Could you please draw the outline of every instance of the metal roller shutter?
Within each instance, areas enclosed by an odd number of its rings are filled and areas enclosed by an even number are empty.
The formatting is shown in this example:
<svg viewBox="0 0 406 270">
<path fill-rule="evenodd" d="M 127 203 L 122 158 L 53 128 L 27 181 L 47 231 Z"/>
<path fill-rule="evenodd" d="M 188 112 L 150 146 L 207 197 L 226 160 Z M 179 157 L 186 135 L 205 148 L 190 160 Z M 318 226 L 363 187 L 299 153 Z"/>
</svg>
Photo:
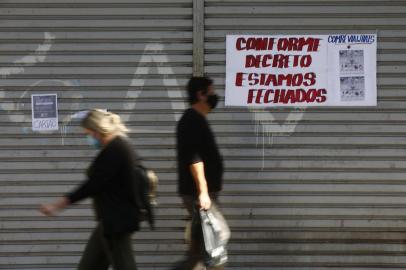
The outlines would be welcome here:
<svg viewBox="0 0 406 270">
<path fill-rule="evenodd" d="M 136 234 L 134 244 L 136 259 L 141 269 L 160 269 L 181 257 L 184 245 L 182 240 L 185 212 L 180 209 L 180 202 L 175 191 L 174 129 L 176 117 L 186 108 L 182 97 L 185 83 L 192 73 L 192 0 L 185 0 L 109 1 L 103 0 L 14 0 L 0 2 L 0 150 L 0 269 L 53 269 L 57 270 L 75 269 L 85 244 L 94 225 L 94 219 L 89 200 L 65 211 L 59 217 L 47 218 L 36 212 L 40 203 L 49 202 L 84 180 L 84 171 L 96 152 L 88 147 L 77 121 L 70 119 L 76 112 L 91 108 L 104 108 L 120 114 L 132 130 L 131 137 L 135 148 L 145 159 L 146 165 L 156 170 L 161 178 L 157 231 Z M 34 133 L 31 129 L 31 104 L 30 95 L 36 93 L 58 93 L 60 130 L 52 133 Z"/>
<path fill-rule="evenodd" d="M 94 107 L 105 108 L 121 114 L 133 131 L 131 137 L 137 150 L 146 160 L 146 164 L 157 170 L 161 180 L 158 213 L 158 231 L 137 233 L 134 242 L 136 258 L 141 269 L 168 269 L 171 263 L 179 259 L 185 247 L 182 240 L 185 215 L 175 191 L 174 129 L 176 120 L 185 106 L 182 96 L 183 87 L 192 73 L 192 64 L 200 61 L 192 60 L 192 41 L 199 38 L 197 26 L 193 35 L 192 0 L 155 0 L 147 1 L 119 0 L 9 0 L 0 3 L 0 149 L 0 269 L 74 269 L 94 223 L 88 200 L 54 218 L 41 217 L 36 210 L 39 203 L 50 201 L 83 181 L 83 172 L 95 154 L 86 144 L 77 122 L 69 118 L 78 111 Z M 224 211 L 232 227 L 229 269 L 239 270 L 246 269 L 402 269 L 406 267 L 404 256 L 405 218 L 405 162 L 406 146 L 403 103 L 406 86 L 406 1 L 335 1 L 205 0 L 204 47 L 205 72 L 216 80 L 217 91 L 223 96 L 225 69 L 225 34 L 252 33 L 270 34 L 378 32 L 378 108 L 324 108 L 300 110 L 278 109 L 259 111 L 221 107 L 209 116 L 226 161 L 225 190 L 221 199 Z M 57 93 L 59 99 L 60 131 L 56 133 L 32 133 L 30 95 L 35 93 Z"/>
<path fill-rule="evenodd" d="M 205 72 L 216 79 L 218 89 L 224 89 L 225 71 L 225 34 L 312 34 L 378 32 L 378 106 L 371 108 L 315 108 L 303 110 L 285 109 L 271 109 L 250 112 L 246 109 L 224 108 L 215 112 L 211 117 L 226 158 L 226 185 L 223 200 L 233 231 L 230 269 L 404 269 L 406 265 L 404 254 L 406 195 L 404 93 L 406 89 L 406 1 L 281 1 L 205 0 Z"/>
</svg>

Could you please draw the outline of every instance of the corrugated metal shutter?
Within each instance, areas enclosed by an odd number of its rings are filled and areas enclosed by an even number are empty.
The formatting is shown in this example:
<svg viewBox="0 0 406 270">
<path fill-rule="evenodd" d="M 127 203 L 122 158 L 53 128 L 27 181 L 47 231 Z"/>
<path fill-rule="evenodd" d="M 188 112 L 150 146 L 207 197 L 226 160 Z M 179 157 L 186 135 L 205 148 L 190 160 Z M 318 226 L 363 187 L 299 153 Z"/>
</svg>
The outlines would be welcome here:
<svg viewBox="0 0 406 270">
<path fill-rule="evenodd" d="M 40 203 L 50 202 L 84 180 L 84 171 L 96 152 L 88 147 L 77 121 L 71 120 L 71 116 L 78 111 L 96 107 L 109 109 L 121 115 L 132 130 L 131 139 L 149 167 L 156 169 L 161 179 L 157 231 L 136 234 L 135 247 L 136 260 L 141 269 L 162 269 L 181 257 L 184 246 L 182 239 L 185 214 L 175 191 L 175 163 L 174 136 L 175 118 L 182 112 L 185 106 L 182 96 L 185 83 L 192 73 L 192 0 L 152 0 L 144 1 L 122 0 L 1 0 L 0 8 L 0 126 L 0 269 L 75 269 L 94 223 L 89 200 L 72 208 L 53 218 L 45 218 L 36 211 Z M 30 95 L 36 93 L 58 93 L 61 131 L 52 133 L 35 133 L 31 131 L 31 114 Z"/>
<path fill-rule="evenodd" d="M 227 171 L 223 203 L 233 230 L 230 269 L 406 269 L 405 250 L 406 183 L 405 142 L 406 39 L 406 1 L 330 1 L 207 0 L 205 6 L 205 72 L 216 79 L 218 89 L 224 89 L 225 69 L 225 34 L 326 34 L 335 33 L 378 32 L 378 76 L 379 106 L 372 108 L 322 108 L 301 110 L 281 109 L 268 109 L 262 112 L 250 113 L 245 109 L 223 108 L 212 115 L 212 122 L 225 155 Z M 268 121 L 255 121 L 262 117 Z"/>
<path fill-rule="evenodd" d="M 181 256 L 185 247 L 182 240 L 185 214 L 175 192 L 174 130 L 175 120 L 184 107 L 181 91 L 192 71 L 192 0 L 155 0 L 145 1 L 119 0 L 12 0 L 0 2 L 0 126 L 0 269 L 74 269 L 94 223 L 89 201 L 78 205 L 54 218 L 41 217 L 36 210 L 39 203 L 50 201 L 83 180 L 83 171 L 96 153 L 86 146 L 77 123 L 69 118 L 75 112 L 93 107 L 106 108 L 119 113 L 134 131 L 131 135 L 136 148 L 146 159 L 146 164 L 157 170 L 161 179 L 158 231 L 137 233 L 134 245 L 140 269 L 166 269 Z M 258 112 L 220 107 L 210 117 L 226 160 L 227 169 L 223 208 L 233 230 L 233 236 L 230 246 L 230 269 L 402 269 L 406 267 L 404 256 L 405 218 L 405 162 L 406 146 L 402 89 L 406 91 L 406 1 L 278 1 L 206 0 L 205 47 L 206 73 L 215 78 L 218 91 L 223 95 L 225 64 L 225 35 L 233 33 L 254 33 L 273 34 L 378 32 L 379 40 L 378 62 L 379 104 L 377 108 L 325 108 L 301 110 L 278 109 Z M 31 132 L 30 95 L 36 93 L 58 93 L 61 129 L 59 133 L 41 134 Z M 268 121 L 256 121 L 260 116 Z"/>
</svg>

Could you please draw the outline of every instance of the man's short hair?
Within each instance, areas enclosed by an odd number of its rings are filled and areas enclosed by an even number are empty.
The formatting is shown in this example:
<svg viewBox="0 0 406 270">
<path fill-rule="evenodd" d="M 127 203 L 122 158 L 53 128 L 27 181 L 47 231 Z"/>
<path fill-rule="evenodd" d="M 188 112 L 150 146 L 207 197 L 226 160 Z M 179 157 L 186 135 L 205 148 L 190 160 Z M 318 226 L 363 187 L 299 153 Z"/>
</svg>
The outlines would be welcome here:
<svg viewBox="0 0 406 270">
<path fill-rule="evenodd" d="M 203 91 L 203 94 L 206 94 L 209 88 L 213 83 L 213 80 L 206 77 L 192 77 L 189 81 L 187 85 L 188 99 L 190 104 L 192 105 L 198 102 L 198 99 L 197 94 L 199 91 Z"/>
</svg>

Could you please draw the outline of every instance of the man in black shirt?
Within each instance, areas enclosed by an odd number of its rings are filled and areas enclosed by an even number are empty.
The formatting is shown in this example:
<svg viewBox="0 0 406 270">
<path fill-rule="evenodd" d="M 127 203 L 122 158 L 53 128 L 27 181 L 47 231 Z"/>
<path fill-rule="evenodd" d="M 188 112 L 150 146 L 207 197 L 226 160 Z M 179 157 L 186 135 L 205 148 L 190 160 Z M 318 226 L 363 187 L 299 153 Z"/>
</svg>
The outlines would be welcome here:
<svg viewBox="0 0 406 270">
<path fill-rule="evenodd" d="M 191 216 L 198 208 L 205 209 L 209 209 L 213 201 L 215 201 L 219 192 L 222 188 L 223 163 L 212 131 L 206 118 L 207 114 L 216 107 L 219 97 L 215 94 L 212 80 L 205 77 L 192 77 L 188 83 L 187 88 L 191 108 L 187 109 L 178 123 L 177 130 L 177 150 L 178 172 L 178 192 L 182 198 L 185 206 Z M 201 229 L 192 226 L 192 234 L 191 241 L 186 260 L 182 262 L 174 269 L 179 270 L 187 270 L 198 269 L 198 263 L 201 261 L 202 235 Z"/>
</svg>

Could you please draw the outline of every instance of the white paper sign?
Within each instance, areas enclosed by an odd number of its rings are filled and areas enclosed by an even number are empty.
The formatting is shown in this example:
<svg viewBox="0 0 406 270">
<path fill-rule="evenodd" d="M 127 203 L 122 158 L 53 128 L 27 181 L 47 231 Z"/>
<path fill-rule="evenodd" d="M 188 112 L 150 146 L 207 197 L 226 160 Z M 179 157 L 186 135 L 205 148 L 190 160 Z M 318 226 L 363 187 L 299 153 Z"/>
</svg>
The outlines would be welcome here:
<svg viewBox="0 0 406 270">
<path fill-rule="evenodd" d="M 269 107 L 282 106 L 286 107 L 315 106 L 376 106 L 377 102 L 376 73 L 376 61 L 377 39 L 376 34 L 346 34 L 342 35 L 307 35 L 285 36 L 227 35 L 226 70 L 226 85 L 225 102 L 226 106 L 246 106 Z"/>
<path fill-rule="evenodd" d="M 31 95 L 32 107 L 32 127 L 33 131 L 43 131 L 58 130 L 58 119 L 57 98 L 57 94 L 44 94 L 40 95 Z"/>
</svg>

